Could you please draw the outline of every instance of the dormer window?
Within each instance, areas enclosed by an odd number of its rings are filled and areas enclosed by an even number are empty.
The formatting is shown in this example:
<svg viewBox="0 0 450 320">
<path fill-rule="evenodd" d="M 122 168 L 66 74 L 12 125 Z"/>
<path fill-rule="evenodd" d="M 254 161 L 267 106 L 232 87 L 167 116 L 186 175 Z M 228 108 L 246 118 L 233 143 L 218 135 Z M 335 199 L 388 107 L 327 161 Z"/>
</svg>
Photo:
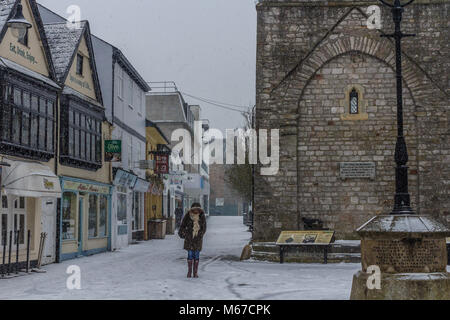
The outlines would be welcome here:
<svg viewBox="0 0 450 320">
<path fill-rule="evenodd" d="M 76 67 L 76 71 L 77 75 L 83 76 L 83 69 L 84 59 L 83 55 L 82 55 L 78 53 L 77 56 Z"/>
<path fill-rule="evenodd" d="M 350 103 L 350 114 L 358 114 L 359 112 L 359 95 L 356 89 L 354 87 L 350 93 L 349 101 Z"/>
</svg>

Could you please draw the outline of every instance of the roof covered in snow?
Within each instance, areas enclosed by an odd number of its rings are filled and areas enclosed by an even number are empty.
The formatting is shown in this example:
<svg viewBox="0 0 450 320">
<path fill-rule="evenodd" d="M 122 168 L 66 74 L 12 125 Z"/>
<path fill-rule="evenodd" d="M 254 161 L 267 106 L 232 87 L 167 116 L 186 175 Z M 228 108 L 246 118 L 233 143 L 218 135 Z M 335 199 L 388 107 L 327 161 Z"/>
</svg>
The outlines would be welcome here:
<svg viewBox="0 0 450 320">
<path fill-rule="evenodd" d="M 38 73 L 22 66 L 14 62 L 2 57 L 0 57 L 0 68 L 4 68 L 16 71 L 27 76 L 51 86 L 57 89 L 61 89 L 60 88 L 55 82 L 41 74 Z"/>
<path fill-rule="evenodd" d="M 40 14 L 35 0 L 28 0 L 30 5 L 33 16 L 36 23 L 35 27 L 36 27 L 41 39 L 44 48 L 44 52 L 48 62 L 49 71 L 51 79 L 55 80 L 55 73 L 53 63 L 48 45 L 47 38 L 44 31 L 44 28 Z M 8 29 L 7 22 L 15 13 L 15 9 L 19 2 L 19 0 L 0 0 L 0 41 L 2 41 Z"/>
<path fill-rule="evenodd" d="M 16 2 L 16 0 L 4 0 L 0 1 L 0 30 L 2 30 L 6 24 L 13 8 Z"/>
<path fill-rule="evenodd" d="M 86 22 L 84 21 L 80 23 L 80 28 L 68 28 L 66 23 L 48 24 L 44 26 L 53 60 L 57 77 L 60 82 L 64 82 L 68 69 L 71 67 L 74 54 L 78 47 L 81 40 L 81 38 L 85 31 Z"/>
<path fill-rule="evenodd" d="M 368 233 L 383 233 L 387 232 L 392 233 L 406 233 L 411 234 L 415 233 L 426 234 L 428 233 L 439 234 L 443 236 L 450 236 L 450 229 L 444 224 L 442 222 L 431 216 L 407 215 L 383 215 L 374 217 L 356 231 L 361 234 Z"/>
<path fill-rule="evenodd" d="M 63 85 L 68 75 L 81 41 L 84 36 L 90 54 L 90 58 L 89 60 L 91 68 L 97 99 L 102 106 L 103 102 L 95 61 L 94 51 L 92 45 L 89 23 L 86 21 L 80 21 L 80 28 L 69 28 L 67 22 L 48 24 L 44 25 L 45 32 L 48 42 L 58 82 Z M 83 96 L 85 100 L 89 98 Z"/>
</svg>

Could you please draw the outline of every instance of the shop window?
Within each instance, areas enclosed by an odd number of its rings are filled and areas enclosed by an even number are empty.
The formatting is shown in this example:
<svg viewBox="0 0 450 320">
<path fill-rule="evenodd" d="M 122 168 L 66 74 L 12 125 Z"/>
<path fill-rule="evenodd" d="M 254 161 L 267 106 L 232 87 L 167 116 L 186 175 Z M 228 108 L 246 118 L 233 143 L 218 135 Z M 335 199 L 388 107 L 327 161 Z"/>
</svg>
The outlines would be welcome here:
<svg viewBox="0 0 450 320">
<path fill-rule="evenodd" d="M 5 241 L 7 244 L 8 221 L 8 211 L 7 213 L 8 205 L 8 200 L 6 196 L 2 196 L 2 204 L 0 212 L 1 214 L 1 235 L 0 233 L 1 241 L 1 245 L 5 245 Z"/>
<path fill-rule="evenodd" d="M 88 234 L 89 238 L 94 238 L 98 237 L 98 196 L 96 195 L 91 194 L 90 196 L 89 194 L 89 206 L 88 227 Z"/>
<path fill-rule="evenodd" d="M 0 213 L 1 219 L 1 232 L 0 236 L 2 245 L 9 245 L 9 236 L 12 231 L 12 244 L 17 244 L 17 239 L 19 244 L 23 246 L 25 243 L 26 215 L 26 205 L 25 198 L 23 197 L 8 198 L 7 196 L 2 196 L 2 201 Z"/>
<path fill-rule="evenodd" d="M 2 213 L 1 216 L 1 241 L 2 247 L 5 243 L 7 244 L 8 242 L 8 238 L 7 240 L 8 234 L 8 214 L 6 213 Z"/>
<path fill-rule="evenodd" d="M 8 203 L 7 196 L 2 196 L 2 209 L 8 209 Z"/>
<path fill-rule="evenodd" d="M 133 213 L 132 230 L 134 231 L 138 231 L 142 229 L 141 214 L 141 204 L 140 197 L 141 193 L 137 192 L 133 192 Z"/>
<path fill-rule="evenodd" d="M 29 156 L 40 160 L 45 159 L 50 159 L 54 150 L 53 144 L 54 132 L 54 100 L 34 92 L 31 86 L 26 89 L 13 85 L 5 85 L 3 99 L 0 110 L 1 126 L 2 131 L 1 136 L 3 144 L 7 144 L 10 148 L 8 150 L 9 154 L 24 156 Z"/>
<path fill-rule="evenodd" d="M 64 192 L 63 196 L 62 211 L 62 240 L 77 240 L 77 216 L 76 212 L 77 204 L 77 195 L 73 193 L 69 192 Z"/>
<path fill-rule="evenodd" d="M 83 55 L 82 55 L 78 53 L 77 55 L 76 70 L 76 74 L 79 75 L 83 76 L 83 69 L 84 59 Z"/>
<path fill-rule="evenodd" d="M 103 195 L 100 196 L 99 225 L 99 229 L 98 234 L 99 232 L 99 237 L 106 237 L 107 235 L 107 223 L 108 215 L 107 217 L 108 209 L 108 200 L 107 196 Z"/>
<path fill-rule="evenodd" d="M 17 239 L 19 240 L 19 244 L 24 244 L 25 226 L 25 213 L 15 213 L 14 216 L 14 231 L 19 233 L 17 234 L 19 235 L 14 234 L 13 239 L 14 237 L 14 244 L 17 244 Z"/>
</svg>

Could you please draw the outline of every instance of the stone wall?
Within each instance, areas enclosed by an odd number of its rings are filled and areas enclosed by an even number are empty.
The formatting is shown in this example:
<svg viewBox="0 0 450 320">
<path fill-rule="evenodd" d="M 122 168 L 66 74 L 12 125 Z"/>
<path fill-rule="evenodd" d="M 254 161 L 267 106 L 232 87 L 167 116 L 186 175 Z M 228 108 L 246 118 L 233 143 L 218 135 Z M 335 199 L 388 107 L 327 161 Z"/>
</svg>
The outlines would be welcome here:
<svg viewBox="0 0 450 320">
<path fill-rule="evenodd" d="M 393 42 L 389 39 L 379 37 L 383 33 L 391 33 L 393 29 L 391 12 L 382 8 L 383 25 L 381 30 L 369 30 L 366 25 L 367 18 L 366 11 L 367 6 L 380 3 L 373 1 L 329 1 L 271 0 L 258 3 L 257 74 L 257 128 L 262 129 L 280 129 L 280 172 L 275 176 L 255 176 L 255 225 L 254 240 L 274 240 L 281 230 L 293 230 L 302 229 L 301 217 L 318 218 L 325 222 L 325 226 L 336 230 L 339 238 L 351 238 L 355 229 L 374 214 L 387 214 L 392 209 L 394 189 L 394 165 L 393 154 L 396 132 L 395 52 Z M 402 28 L 405 33 L 416 33 L 417 37 L 404 39 L 403 55 L 405 131 L 410 157 L 410 191 L 414 208 L 418 213 L 438 215 L 450 222 L 450 181 L 449 80 L 448 76 L 450 59 L 448 17 L 450 1 L 444 0 L 417 1 L 406 9 Z M 377 174 L 375 180 L 363 179 L 340 180 L 339 175 L 339 162 L 375 161 Z M 363 92 L 363 113 L 359 119 L 347 120 L 346 89 L 357 85 Z"/>
</svg>

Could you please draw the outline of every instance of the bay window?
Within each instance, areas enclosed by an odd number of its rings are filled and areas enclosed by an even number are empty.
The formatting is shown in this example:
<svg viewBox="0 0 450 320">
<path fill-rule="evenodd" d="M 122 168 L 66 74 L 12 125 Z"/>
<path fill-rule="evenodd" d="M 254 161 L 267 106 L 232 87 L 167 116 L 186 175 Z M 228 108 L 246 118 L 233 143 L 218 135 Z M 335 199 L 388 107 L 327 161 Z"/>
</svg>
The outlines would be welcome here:
<svg viewBox="0 0 450 320">
<path fill-rule="evenodd" d="M 2 86 L 3 93 L 0 108 L 0 114 L 1 118 L 0 125 L 1 134 L 0 135 L 2 151 L 8 154 L 23 156 L 30 158 L 42 160 L 48 160 L 53 157 L 54 151 L 54 130 L 55 124 L 54 111 L 56 98 L 56 94 L 51 94 L 45 91 L 40 91 L 35 87 L 24 83 L 20 84 L 8 83 Z"/>
<path fill-rule="evenodd" d="M 63 97 L 62 102 L 61 127 L 61 163 L 72 166 L 76 166 L 88 169 L 96 170 L 100 168 L 102 164 L 102 131 L 101 127 L 103 111 L 96 107 L 67 97 Z"/>
</svg>

